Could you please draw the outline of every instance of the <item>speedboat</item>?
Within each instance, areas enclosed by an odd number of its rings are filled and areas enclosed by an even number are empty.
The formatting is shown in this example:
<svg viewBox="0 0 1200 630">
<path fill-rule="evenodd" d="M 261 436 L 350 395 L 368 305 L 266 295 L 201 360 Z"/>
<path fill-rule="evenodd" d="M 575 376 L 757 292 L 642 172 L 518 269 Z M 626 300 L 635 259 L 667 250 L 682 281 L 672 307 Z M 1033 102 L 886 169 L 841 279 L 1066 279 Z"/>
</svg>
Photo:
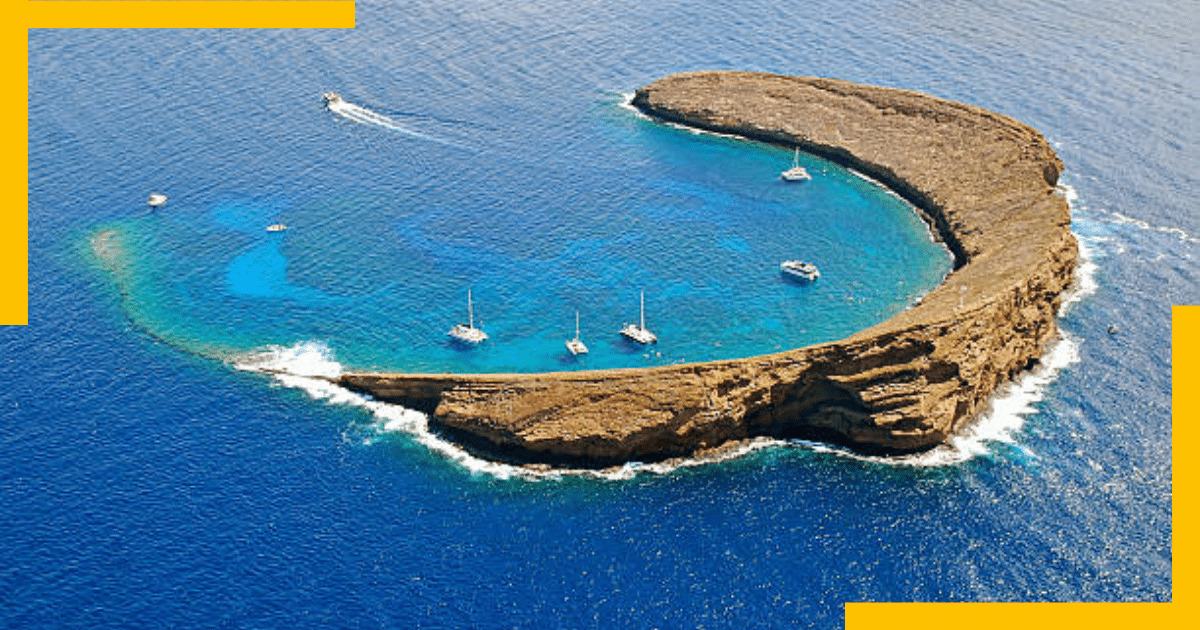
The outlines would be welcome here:
<svg viewBox="0 0 1200 630">
<path fill-rule="evenodd" d="M 638 343 L 645 344 L 656 343 L 657 339 L 656 335 L 647 329 L 645 325 L 644 290 L 641 294 L 641 309 L 640 324 L 627 324 L 620 330 L 620 334 Z"/>
<path fill-rule="evenodd" d="M 820 277 L 820 273 L 815 264 L 809 262 L 797 260 L 784 261 L 780 265 L 780 270 L 785 276 L 797 279 L 804 282 L 812 282 L 816 280 Z"/>
<path fill-rule="evenodd" d="M 167 200 L 167 196 L 163 194 L 157 193 L 151 193 L 148 199 L 148 204 L 152 207 L 159 207 L 164 205 Z"/>
<path fill-rule="evenodd" d="M 482 330 L 474 326 L 473 317 L 473 309 L 470 290 L 468 290 L 468 306 L 469 324 L 457 324 L 447 333 L 450 337 L 468 344 L 476 345 L 488 339 L 488 335 Z"/>
<path fill-rule="evenodd" d="M 787 181 L 797 181 L 810 180 L 811 176 L 804 167 L 800 166 L 798 162 L 799 150 L 797 147 L 794 154 L 793 166 L 781 173 L 780 177 Z"/>
<path fill-rule="evenodd" d="M 330 107 L 335 104 L 343 102 L 342 97 L 338 93 L 330 91 L 322 94 L 322 98 L 326 107 Z"/>
<path fill-rule="evenodd" d="M 266 230 L 269 232 L 281 232 L 287 230 L 288 228 L 285 224 L 281 223 L 278 223 L 267 226 Z"/>
</svg>

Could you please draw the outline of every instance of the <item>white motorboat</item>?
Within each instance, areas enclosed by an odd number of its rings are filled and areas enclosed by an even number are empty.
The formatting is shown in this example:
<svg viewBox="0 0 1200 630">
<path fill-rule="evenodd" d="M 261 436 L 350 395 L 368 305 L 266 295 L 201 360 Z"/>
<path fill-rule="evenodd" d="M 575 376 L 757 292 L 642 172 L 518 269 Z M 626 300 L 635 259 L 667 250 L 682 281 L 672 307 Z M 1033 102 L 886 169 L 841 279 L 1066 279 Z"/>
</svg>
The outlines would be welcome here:
<svg viewBox="0 0 1200 630">
<path fill-rule="evenodd" d="M 469 324 L 457 324 L 447 333 L 450 337 L 468 344 L 476 345 L 487 339 L 488 335 L 482 330 L 474 326 L 473 317 L 473 308 L 471 295 L 471 291 L 468 289 L 468 306 Z"/>
<path fill-rule="evenodd" d="M 800 166 L 798 162 L 799 150 L 797 147 L 794 154 L 793 166 L 781 173 L 780 177 L 787 181 L 799 181 L 810 180 L 811 176 L 804 167 Z"/>
<path fill-rule="evenodd" d="M 278 223 L 267 226 L 266 231 L 271 232 L 280 232 L 285 231 L 289 228 L 285 224 L 281 223 Z"/>
<path fill-rule="evenodd" d="M 645 323 L 644 290 L 641 295 L 640 324 L 627 324 L 620 330 L 620 334 L 638 343 L 645 344 L 656 343 L 657 339 L 656 335 L 647 329 Z"/>
<path fill-rule="evenodd" d="M 780 271 L 786 276 L 805 282 L 812 282 L 820 277 L 820 273 L 815 264 L 809 262 L 798 260 L 783 261 L 780 265 Z"/>
<path fill-rule="evenodd" d="M 322 94 L 322 98 L 326 107 L 329 107 L 336 104 L 343 102 L 342 97 L 338 93 L 330 91 Z"/>
<path fill-rule="evenodd" d="M 160 207 L 164 205 L 167 200 L 167 196 L 163 194 L 157 193 L 153 193 L 149 195 L 148 204 L 152 207 Z"/>
<path fill-rule="evenodd" d="M 565 344 L 567 349 L 574 355 L 587 354 L 588 350 L 587 346 L 580 340 L 579 319 L 579 312 L 577 309 L 576 316 L 576 324 L 575 337 L 566 341 Z"/>
</svg>

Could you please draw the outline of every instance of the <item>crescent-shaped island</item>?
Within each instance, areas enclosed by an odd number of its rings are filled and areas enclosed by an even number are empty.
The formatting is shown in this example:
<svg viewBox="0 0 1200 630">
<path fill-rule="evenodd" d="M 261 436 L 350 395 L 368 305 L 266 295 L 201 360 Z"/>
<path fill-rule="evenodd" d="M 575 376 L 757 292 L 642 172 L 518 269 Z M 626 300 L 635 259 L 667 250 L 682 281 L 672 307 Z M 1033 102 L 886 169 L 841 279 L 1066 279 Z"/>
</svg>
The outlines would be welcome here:
<svg viewBox="0 0 1200 630">
<path fill-rule="evenodd" d="M 868 453 L 905 453 L 940 445 L 979 413 L 998 386 L 1034 364 L 1056 332 L 1056 314 L 1079 257 L 1066 200 L 1054 192 L 1063 165 L 1041 133 L 1001 114 L 919 93 L 829 79 L 740 72 L 693 72 L 669 76 L 637 90 L 632 105 L 656 119 L 791 147 L 822 156 L 878 180 L 913 203 L 954 256 L 954 270 L 914 306 L 881 323 L 841 340 L 763 356 L 651 368 L 531 374 L 395 374 L 346 372 L 335 380 L 344 387 L 430 413 L 430 427 L 484 456 L 507 461 L 577 467 L 605 467 L 629 461 L 652 461 L 701 453 L 756 436 L 801 437 L 845 444 Z"/>
</svg>

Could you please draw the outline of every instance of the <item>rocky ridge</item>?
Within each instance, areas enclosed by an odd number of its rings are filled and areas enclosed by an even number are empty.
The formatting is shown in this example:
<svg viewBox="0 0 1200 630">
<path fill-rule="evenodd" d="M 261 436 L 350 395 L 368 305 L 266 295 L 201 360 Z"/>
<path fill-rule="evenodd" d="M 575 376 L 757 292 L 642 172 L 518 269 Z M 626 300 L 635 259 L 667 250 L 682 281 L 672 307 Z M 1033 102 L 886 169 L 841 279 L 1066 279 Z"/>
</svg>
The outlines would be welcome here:
<svg viewBox="0 0 1200 630">
<path fill-rule="evenodd" d="M 1043 137 L 1033 128 L 997 113 L 919 93 L 827 79 L 738 72 L 695 72 L 669 76 L 638 90 L 632 104 L 661 120 L 792 146 L 832 159 L 880 181 L 913 202 L 955 256 L 955 270 L 914 307 L 843 340 L 764 356 L 654 368 L 535 374 L 447 375 L 344 373 L 337 381 L 345 387 L 429 412 L 431 427 L 488 456 L 511 461 L 594 467 L 690 455 L 754 436 L 809 437 L 849 444 L 863 451 L 894 453 L 935 447 L 975 416 L 996 387 L 1033 364 L 1056 332 L 1055 316 L 1076 264 L 1077 252 L 1066 201 L 1053 192 L 1063 165 Z"/>
</svg>

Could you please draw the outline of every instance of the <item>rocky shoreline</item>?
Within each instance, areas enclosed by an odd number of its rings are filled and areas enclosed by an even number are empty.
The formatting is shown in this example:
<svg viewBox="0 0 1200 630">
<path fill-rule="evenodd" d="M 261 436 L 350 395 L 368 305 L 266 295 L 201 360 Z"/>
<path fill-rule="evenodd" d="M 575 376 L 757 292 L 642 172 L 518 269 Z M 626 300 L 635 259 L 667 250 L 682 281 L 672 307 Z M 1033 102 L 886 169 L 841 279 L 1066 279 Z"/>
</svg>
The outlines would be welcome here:
<svg viewBox="0 0 1200 630">
<path fill-rule="evenodd" d="M 914 307 L 843 340 L 763 356 L 675 366 L 566 373 L 462 375 L 343 373 L 336 381 L 344 387 L 431 413 L 430 427 L 491 458 L 576 467 L 603 467 L 633 460 L 650 461 L 690 455 L 756 436 L 806 437 L 846 444 L 866 452 L 897 453 L 923 450 L 941 443 L 972 418 L 998 386 L 1035 363 L 1056 330 L 1055 315 L 1072 278 L 1078 255 L 1066 201 L 1053 192 L 1063 165 L 1041 134 L 1027 125 L 990 111 L 917 93 L 826 79 L 737 72 L 695 72 L 669 76 L 638 90 L 632 105 L 661 120 L 800 148 L 858 170 L 910 199 L 955 256 L 954 271 Z"/>
</svg>

